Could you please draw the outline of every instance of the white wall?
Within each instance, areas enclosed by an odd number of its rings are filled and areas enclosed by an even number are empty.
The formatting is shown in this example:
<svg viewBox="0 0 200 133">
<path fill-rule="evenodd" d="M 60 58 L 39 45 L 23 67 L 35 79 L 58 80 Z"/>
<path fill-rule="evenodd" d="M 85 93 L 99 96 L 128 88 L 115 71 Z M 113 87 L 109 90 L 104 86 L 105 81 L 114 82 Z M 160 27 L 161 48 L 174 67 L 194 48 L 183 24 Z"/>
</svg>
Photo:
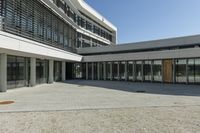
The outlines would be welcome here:
<svg viewBox="0 0 200 133">
<path fill-rule="evenodd" d="M 74 61 L 79 62 L 82 60 L 82 56 L 66 51 L 56 48 L 40 43 L 14 35 L 1 31 L 0 32 L 0 53 L 5 53 L 13 55 L 19 55 L 29 57 L 44 58 L 49 59 L 53 59 L 70 61 Z"/>
</svg>

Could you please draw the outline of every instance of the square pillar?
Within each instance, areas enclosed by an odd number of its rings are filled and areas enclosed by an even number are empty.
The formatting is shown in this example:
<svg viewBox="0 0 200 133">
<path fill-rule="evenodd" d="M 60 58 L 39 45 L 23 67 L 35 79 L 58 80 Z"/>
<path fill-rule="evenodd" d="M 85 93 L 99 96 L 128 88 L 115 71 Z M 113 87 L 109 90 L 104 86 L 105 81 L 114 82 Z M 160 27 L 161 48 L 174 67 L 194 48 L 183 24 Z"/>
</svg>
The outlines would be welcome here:
<svg viewBox="0 0 200 133">
<path fill-rule="evenodd" d="M 49 82 L 47 83 L 51 83 L 50 84 L 54 82 L 54 61 L 53 60 L 49 60 Z"/>
<path fill-rule="evenodd" d="M 88 61 L 86 64 L 86 80 L 88 80 Z"/>
<path fill-rule="evenodd" d="M 94 62 L 92 62 L 92 80 L 94 80 Z"/>
<path fill-rule="evenodd" d="M 190 84 L 189 83 L 188 70 L 188 61 L 190 60 L 186 59 L 186 84 Z"/>
<path fill-rule="evenodd" d="M 36 58 L 31 57 L 30 64 L 30 86 L 35 86 L 36 84 Z"/>
<path fill-rule="evenodd" d="M 113 78 L 113 72 L 112 67 L 113 63 L 111 61 L 110 63 L 110 79 L 112 82 Z"/>
<path fill-rule="evenodd" d="M 65 81 L 66 79 L 66 62 L 64 61 L 62 61 L 62 81 Z"/>
<path fill-rule="evenodd" d="M 7 90 L 7 54 L 1 54 L 0 57 L 0 92 L 6 92 Z"/>
<path fill-rule="evenodd" d="M 133 82 L 137 81 L 136 80 L 136 64 L 134 60 L 133 62 Z"/>
<path fill-rule="evenodd" d="M 117 66 L 117 70 L 118 80 L 120 80 L 120 62 L 118 62 Z"/>
<path fill-rule="evenodd" d="M 142 61 L 141 68 L 142 81 L 143 83 L 144 81 L 144 61 Z"/>
<path fill-rule="evenodd" d="M 153 70 L 153 61 L 151 61 L 151 82 L 153 82 L 153 75 L 154 77 Z"/>
<path fill-rule="evenodd" d="M 125 62 L 125 81 L 129 80 L 128 79 L 128 75 L 127 64 L 128 64 L 126 60 Z"/>
</svg>

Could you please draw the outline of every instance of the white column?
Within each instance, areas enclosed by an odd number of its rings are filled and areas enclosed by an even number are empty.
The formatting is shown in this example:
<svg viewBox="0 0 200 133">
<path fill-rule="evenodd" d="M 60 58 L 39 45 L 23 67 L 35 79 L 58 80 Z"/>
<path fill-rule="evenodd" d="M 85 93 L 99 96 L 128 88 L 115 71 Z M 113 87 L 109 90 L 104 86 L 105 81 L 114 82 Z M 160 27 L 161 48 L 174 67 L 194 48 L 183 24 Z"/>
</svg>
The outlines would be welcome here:
<svg viewBox="0 0 200 133">
<path fill-rule="evenodd" d="M 0 57 L 0 92 L 6 92 L 7 90 L 7 55 L 5 54 L 1 54 Z"/>
<path fill-rule="evenodd" d="M 33 58 L 32 56 L 30 63 L 30 84 L 31 86 L 35 86 L 36 84 L 36 58 Z"/>
<path fill-rule="evenodd" d="M 113 69 L 112 68 L 113 62 L 110 62 L 110 80 L 113 80 Z"/>
<path fill-rule="evenodd" d="M 62 81 L 65 81 L 66 79 L 66 62 L 64 61 L 62 61 Z"/>
<path fill-rule="evenodd" d="M 144 61 L 142 61 L 141 68 L 142 81 L 143 83 L 144 81 Z"/>
<path fill-rule="evenodd" d="M 50 84 L 54 82 L 54 61 L 53 60 L 49 60 L 49 82 Z"/>
<path fill-rule="evenodd" d="M 88 63 L 86 63 L 86 80 L 88 80 Z"/>
<path fill-rule="evenodd" d="M 188 63 L 189 59 L 186 59 L 186 84 L 190 83 L 189 82 L 188 71 Z"/>
<path fill-rule="evenodd" d="M 153 61 L 151 61 L 151 82 L 153 82 L 153 75 L 154 77 L 153 72 Z"/>
<path fill-rule="evenodd" d="M 92 62 L 92 80 L 94 80 L 94 62 Z"/>
<path fill-rule="evenodd" d="M 126 60 L 125 62 L 125 81 L 129 80 L 128 79 L 128 73 L 127 66 L 128 62 Z"/>
<path fill-rule="evenodd" d="M 97 66 L 97 77 L 99 81 L 100 79 L 100 63 L 98 61 Z"/>
<path fill-rule="evenodd" d="M 120 62 L 118 62 L 117 66 L 117 70 L 118 80 L 120 80 Z"/>
<path fill-rule="evenodd" d="M 136 63 L 137 62 L 133 61 L 133 79 L 134 83 L 136 80 Z"/>
</svg>

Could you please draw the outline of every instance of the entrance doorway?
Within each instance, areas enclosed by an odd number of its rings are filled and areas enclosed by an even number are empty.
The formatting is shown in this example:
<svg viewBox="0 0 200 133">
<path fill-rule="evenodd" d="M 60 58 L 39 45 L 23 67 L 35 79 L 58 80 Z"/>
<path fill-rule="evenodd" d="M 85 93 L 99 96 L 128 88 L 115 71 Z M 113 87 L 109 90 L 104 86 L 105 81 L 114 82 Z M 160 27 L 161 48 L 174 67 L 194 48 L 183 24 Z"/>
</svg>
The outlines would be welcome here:
<svg viewBox="0 0 200 133">
<path fill-rule="evenodd" d="M 163 60 L 163 81 L 167 83 L 169 83 L 173 82 L 173 62 L 170 58 L 169 60 Z"/>
</svg>

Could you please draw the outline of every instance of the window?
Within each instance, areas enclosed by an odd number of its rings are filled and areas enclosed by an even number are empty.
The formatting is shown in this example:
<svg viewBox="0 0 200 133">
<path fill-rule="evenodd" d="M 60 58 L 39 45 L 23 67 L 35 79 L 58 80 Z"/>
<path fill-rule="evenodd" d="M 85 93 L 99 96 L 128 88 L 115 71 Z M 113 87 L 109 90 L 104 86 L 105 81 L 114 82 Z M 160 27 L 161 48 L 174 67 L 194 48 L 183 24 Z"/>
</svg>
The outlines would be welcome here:
<svg viewBox="0 0 200 133">
<path fill-rule="evenodd" d="M 153 70 L 153 81 L 156 81 L 157 83 L 157 81 L 161 82 L 162 80 L 162 61 L 160 60 L 154 60 L 152 64 Z"/>
<path fill-rule="evenodd" d="M 186 84 L 186 76 L 187 78 L 186 73 L 186 59 L 178 59 L 174 62 L 176 62 L 175 70 L 176 76 L 176 82 L 183 83 L 185 82 Z"/>
</svg>

